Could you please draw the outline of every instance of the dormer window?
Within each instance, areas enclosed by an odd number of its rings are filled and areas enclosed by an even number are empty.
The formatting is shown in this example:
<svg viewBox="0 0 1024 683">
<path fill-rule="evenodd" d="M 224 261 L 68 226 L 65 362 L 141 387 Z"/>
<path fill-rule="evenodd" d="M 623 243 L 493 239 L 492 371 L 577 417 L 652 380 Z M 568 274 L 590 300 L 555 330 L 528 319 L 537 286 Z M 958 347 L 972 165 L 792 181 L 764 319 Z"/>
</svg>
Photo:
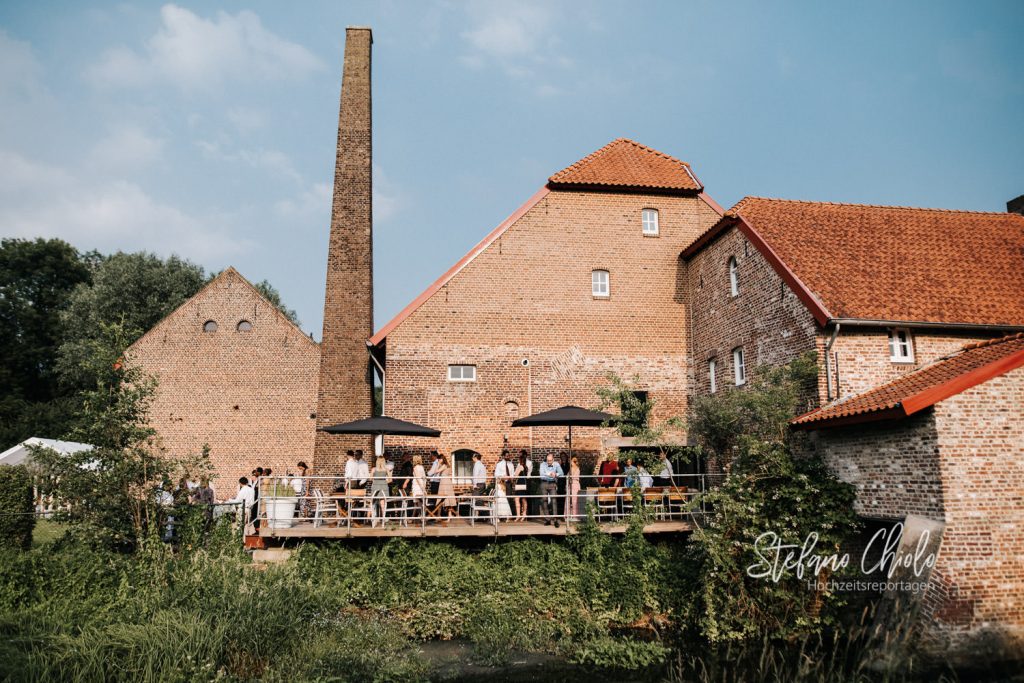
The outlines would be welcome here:
<svg viewBox="0 0 1024 683">
<path fill-rule="evenodd" d="M 593 297 L 606 298 L 610 297 L 610 279 L 608 270 L 592 270 L 592 293 Z"/>
<path fill-rule="evenodd" d="M 739 288 L 738 269 L 737 262 L 735 257 L 729 257 L 728 266 L 731 296 L 738 296 L 739 292 Z"/>
<path fill-rule="evenodd" d="M 649 209 L 642 209 L 642 234 L 645 236 L 659 236 L 659 213 L 657 209 Z"/>
<path fill-rule="evenodd" d="M 889 341 L 890 361 L 896 363 L 911 363 L 914 361 L 912 340 L 909 329 L 903 328 L 894 328 L 889 331 Z"/>
</svg>

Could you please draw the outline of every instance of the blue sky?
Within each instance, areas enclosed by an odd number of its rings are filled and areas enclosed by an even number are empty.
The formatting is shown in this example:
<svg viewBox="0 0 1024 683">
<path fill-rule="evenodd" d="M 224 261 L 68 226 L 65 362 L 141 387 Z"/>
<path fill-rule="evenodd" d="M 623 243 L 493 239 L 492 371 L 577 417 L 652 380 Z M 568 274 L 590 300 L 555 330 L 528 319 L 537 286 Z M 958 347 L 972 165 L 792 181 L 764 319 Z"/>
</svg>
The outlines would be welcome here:
<svg viewBox="0 0 1024 683">
<path fill-rule="evenodd" d="M 747 195 L 1001 211 L 1024 187 L 1024 2 L 997 2 L 417 2 L 187 3 L 0 3 L 0 236 L 61 236 L 83 250 L 144 250 L 187 257 L 213 271 L 232 264 L 251 280 L 269 279 L 319 339 L 344 30 L 348 24 L 374 28 L 375 298 L 379 327 L 543 184 L 547 176 L 617 137 L 629 137 L 690 162 L 714 199 L 727 206 Z"/>
</svg>

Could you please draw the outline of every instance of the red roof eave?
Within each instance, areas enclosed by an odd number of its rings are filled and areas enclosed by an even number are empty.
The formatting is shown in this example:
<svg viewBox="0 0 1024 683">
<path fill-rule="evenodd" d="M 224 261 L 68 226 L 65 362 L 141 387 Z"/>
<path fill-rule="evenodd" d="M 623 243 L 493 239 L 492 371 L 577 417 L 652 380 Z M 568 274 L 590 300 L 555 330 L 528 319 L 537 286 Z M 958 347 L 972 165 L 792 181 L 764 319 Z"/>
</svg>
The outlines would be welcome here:
<svg viewBox="0 0 1024 683">
<path fill-rule="evenodd" d="M 741 214 L 734 211 L 725 216 L 684 250 L 679 256 L 687 261 L 713 241 L 727 229 L 734 226 L 738 227 L 745 236 L 760 252 L 782 279 L 804 304 L 820 326 L 825 326 L 833 317 L 823 304 L 783 261 L 777 253 Z"/>
<path fill-rule="evenodd" d="M 913 415 L 959 393 L 1016 369 L 1024 366 L 1024 348 L 992 362 L 959 375 L 943 383 L 927 388 L 903 398 L 895 405 L 864 410 L 858 413 L 837 415 L 833 417 L 814 418 L 815 415 L 825 412 L 828 408 L 819 408 L 794 418 L 790 423 L 792 428 L 803 430 L 834 427 L 880 420 L 897 419 Z"/>
<path fill-rule="evenodd" d="M 370 338 L 366 341 L 368 346 L 376 346 L 383 342 L 390 333 L 432 296 L 449 282 L 452 278 L 503 234 L 507 229 L 541 201 L 550 191 L 546 186 L 539 190 L 449 269 Z"/>
</svg>

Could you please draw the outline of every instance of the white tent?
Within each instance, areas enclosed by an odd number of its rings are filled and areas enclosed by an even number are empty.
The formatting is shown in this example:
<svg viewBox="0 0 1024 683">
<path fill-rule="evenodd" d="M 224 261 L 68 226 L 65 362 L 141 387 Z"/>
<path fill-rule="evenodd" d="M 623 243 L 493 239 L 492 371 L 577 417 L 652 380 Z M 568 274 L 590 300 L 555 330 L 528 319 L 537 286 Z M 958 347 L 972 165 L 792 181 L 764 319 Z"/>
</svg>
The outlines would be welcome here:
<svg viewBox="0 0 1024 683">
<path fill-rule="evenodd" d="M 62 454 L 67 455 L 85 450 L 92 450 L 92 445 L 74 442 L 32 437 L 14 446 L 0 454 L 0 465 L 16 465 L 24 463 L 31 455 L 30 446 L 50 448 Z"/>
</svg>

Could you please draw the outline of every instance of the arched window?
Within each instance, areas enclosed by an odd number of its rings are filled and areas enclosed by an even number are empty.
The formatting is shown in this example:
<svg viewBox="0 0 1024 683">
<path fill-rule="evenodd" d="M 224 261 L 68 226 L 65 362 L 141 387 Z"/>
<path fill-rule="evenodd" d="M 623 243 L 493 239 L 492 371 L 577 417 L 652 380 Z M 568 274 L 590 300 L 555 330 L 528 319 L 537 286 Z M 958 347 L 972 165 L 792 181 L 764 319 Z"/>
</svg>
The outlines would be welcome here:
<svg viewBox="0 0 1024 683">
<path fill-rule="evenodd" d="M 241 320 L 237 325 L 237 331 L 242 332 L 252 332 L 253 326 L 251 322 L 247 320 Z"/>
<path fill-rule="evenodd" d="M 218 326 L 216 322 L 212 320 L 208 320 L 210 321 L 205 322 L 203 326 L 203 331 L 208 333 L 212 333 L 218 331 Z"/>
<path fill-rule="evenodd" d="M 739 292 L 739 283 L 737 262 L 735 257 L 730 257 L 728 263 L 731 296 L 737 296 Z"/>
<path fill-rule="evenodd" d="M 453 467 L 454 483 L 468 485 L 472 483 L 473 456 L 477 454 L 475 451 L 468 449 L 459 449 L 454 451 L 452 455 Z"/>
</svg>

